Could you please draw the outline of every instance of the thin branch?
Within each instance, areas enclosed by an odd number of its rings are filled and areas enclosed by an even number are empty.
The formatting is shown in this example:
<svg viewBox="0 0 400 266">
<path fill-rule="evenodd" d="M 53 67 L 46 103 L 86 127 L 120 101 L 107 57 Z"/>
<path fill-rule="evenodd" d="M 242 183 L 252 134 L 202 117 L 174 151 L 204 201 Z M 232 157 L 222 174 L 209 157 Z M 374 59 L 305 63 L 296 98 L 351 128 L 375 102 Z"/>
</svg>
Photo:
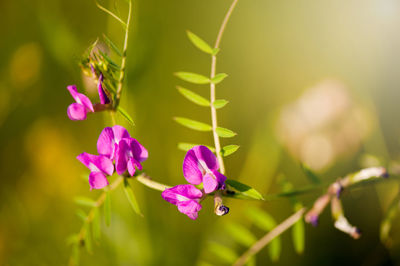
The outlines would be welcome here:
<svg viewBox="0 0 400 266">
<path fill-rule="evenodd" d="M 216 109 L 214 106 L 214 102 L 216 98 L 215 93 L 215 85 L 212 81 L 210 84 L 210 102 L 212 126 L 213 138 L 214 138 L 215 150 L 218 160 L 220 166 L 220 170 L 223 175 L 225 172 L 224 162 L 221 153 L 221 146 L 220 142 L 219 137 L 216 130 L 218 126 L 217 119 L 217 114 Z M 224 32 L 227 24 L 232 13 L 238 1 L 239 0 L 233 0 L 233 1 L 225 16 L 218 33 L 214 47 L 215 49 L 219 49 L 219 46 Z M 216 55 L 213 53 L 211 63 L 211 71 L 210 78 L 213 79 L 216 73 Z"/>
<path fill-rule="evenodd" d="M 97 7 L 108 14 L 114 18 L 124 26 L 124 28 L 127 28 L 127 24 L 123 21 L 115 14 L 101 5 L 96 1 L 95 2 Z"/>
<path fill-rule="evenodd" d="M 116 96 L 116 100 L 115 107 L 117 107 L 119 103 L 123 87 L 123 83 L 125 76 L 126 61 L 126 57 L 128 45 L 129 28 L 131 19 L 132 7 L 132 2 L 133 1 L 129 0 L 129 8 L 127 20 L 125 30 L 125 34 L 123 50 L 122 55 L 121 66 L 120 75 L 117 88 Z"/>
<path fill-rule="evenodd" d="M 136 177 L 136 180 L 146 186 L 152 189 L 160 191 L 164 191 L 165 189 L 170 188 L 170 186 L 163 184 L 160 183 L 152 180 L 149 176 L 143 173 L 143 174 L 140 175 Z"/>
<path fill-rule="evenodd" d="M 298 211 L 285 220 L 280 224 L 276 226 L 273 230 L 268 233 L 254 244 L 240 257 L 238 259 L 234 264 L 234 266 L 240 266 L 245 265 L 249 258 L 254 255 L 256 254 L 274 239 L 278 236 L 284 232 L 297 222 L 299 220 L 302 218 L 306 208 L 303 208 Z"/>
</svg>

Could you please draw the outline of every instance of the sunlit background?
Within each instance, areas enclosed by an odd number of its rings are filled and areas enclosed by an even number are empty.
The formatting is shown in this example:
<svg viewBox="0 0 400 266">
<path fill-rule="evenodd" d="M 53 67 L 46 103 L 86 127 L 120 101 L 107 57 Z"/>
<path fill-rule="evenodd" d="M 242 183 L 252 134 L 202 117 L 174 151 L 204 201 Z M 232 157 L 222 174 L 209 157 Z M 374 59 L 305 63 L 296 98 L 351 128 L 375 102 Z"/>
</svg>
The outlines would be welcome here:
<svg viewBox="0 0 400 266">
<path fill-rule="evenodd" d="M 217 87 L 217 97 L 231 102 L 218 112 L 220 125 L 239 133 L 234 139 L 222 139 L 223 144 L 239 144 L 241 149 L 225 159 L 228 177 L 252 185 L 265 195 L 280 192 L 277 176 L 284 176 L 297 188 L 311 184 L 300 166 L 303 161 L 326 183 L 366 166 L 378 164 L 388 166 L 400 158 L 400 0 L 281 1 L 261 0 L 244 1 L 240 0 L 225 33 L 218 58 L 218 72 L 228 73 L 229 77 Z M 72 199 L 79 194 L 96 199 L 100 191 L 89 191 L 86 168 L 74 158 L 83 151 L 95 153 L 97 138 L 103 127 L 111 124 L 107 115 L 89 115 L 87 121 L 69 121 L 65 110 L 73 100 L 66 89 L 68 84 L 75 84 L 93 99 L 97 99 L 96 92 L 86 91 L 78 63 L 86 48 L 105 32 L 121 46 L 123 34 L 121 27 L 96 7 L 93 0 L 0 1 L 0 178 L 0 265 L 67 265 L 71 251 L 66 240 L 68 236 L 79 231 L 82 223 L 75 213 L 78 208 Z M 191 131 L 176 124 L 172 117 L 183 116 L 210 123 L 209 109 L 195 106 L 179 95 L 174 86 L 183 85 L 209 98 L 208 87 L 188 85 L 172 75 L 177 71 L 189 71 L 209 75 L 210 58 L 193 47 L 186 37 L 186 30 L 191 30 L 212 44 L 224 15 L 230 4 L 229 0 L 134 0 L 134 16 L 128 52 L 126 87 L 121 104 L 135 120 L 136 126 L 132 127 L 121 117 L 116 118 L 149 150 L 149 158 L 144 164 L 145 171 L 155 179 L 171 185 L 184 182 L 181 166 L 185 153 L 177 149 L 177 142 L 213 144 L 211 134 Z M 200 261 L 215 265 L 224 265 L 220 257 L 209 250 L 210 243 L 218 243 L 231 248 L 239 255 L 245 248 L 234 243 L 225 226 L 233 222 L 247 226 L 259 239 L 264 233 L 249 224 L 243 213 L 250 206 L 260 206 L 279 222 L 292 213 L 293 209 L 288 198 L 262 203 L 251 201 L 227 200 L 231 213 L 221 218 L 214 216 L 211 199 L 206 201 L 197 221 L 190 220 L 161 198 L 161 194 L 133 182 L 144 217 L 134 215 L 120 188 L 112 193 L 112 220 L 109 228 L 102 224 L 103 234 L 92 255 L 83 250 L 81 255 L 82 265 L 193 265 Z M 398 189 L 397 182 L 389 182 L 346 193 L 343 198 L 346 217 L 363 231 L 363 236 L 357 241 L 334 228 L 329 210 L 325 211 L 317 228 L 306 225 L 305 251 L 301 256 L 294 252 L 290 232 L 283 234 L 279 261 L 272 263 L 266 248 L 257 257 L 257 265 L 391 265 L 400 263 L 400 219 L 395 219 L 391 233 L 393 238 L 390 249 L 379 242 L 379 225 Z M 111 9 L 118 8 L 123 17 L 126 13 L 126 2 L 102 2 Z M 310 205 L 320 193 L 313 193 L 299 198 L 304 204 Z"/>
</svg>

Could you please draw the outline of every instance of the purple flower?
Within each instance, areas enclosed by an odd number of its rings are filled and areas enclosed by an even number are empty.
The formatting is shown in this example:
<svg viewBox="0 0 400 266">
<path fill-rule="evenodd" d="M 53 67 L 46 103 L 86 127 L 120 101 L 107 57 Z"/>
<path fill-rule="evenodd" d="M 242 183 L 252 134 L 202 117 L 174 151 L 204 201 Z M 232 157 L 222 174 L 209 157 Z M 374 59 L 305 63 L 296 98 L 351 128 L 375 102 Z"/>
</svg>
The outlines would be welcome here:
<svg viewBox="0 0 400 266">
<path fill-rule="evenodd" d="M 115 153 L 119 143 L 123 138 L 130 138 L 130 134 L 129 133 L 124 127 L 117 125 L 116 125 L 111 128 L 112 127 L 108 127 L 104 128 L 99 137 L 97 143 L 97 149 L 99 154 L 102 155 L 106 156 L 112 160 L 114 160 L 115 156 Z"/>
<path fill-rule="evenodd" d="M 94 112 L 94 109 L 92 104 L 89 98 L 83 94 L 80 93 L 79 94 L 75 85 L 71 85 L 67 87 L 67 88 L 70 93 L 76 102 L 77 103 L 73 103 L 68 107 L 67 111 L 68 117 L 72 120 L 85 120 L 88 112 Z"/>
<path fill-rule="evenodd" d="M 167 201 L 177 206 L 179 211 L 185 214 L 194 221 L 198 216 L 198 211 L 200 211 L 202 207 L 200 203 L 199 203 L 203 195 L 201 191 L 192 185 L 185 184 L 183 185 L 178 185 L 174 187 L 167 189 L 162 192 L 162 197 Z"/>
<path fill-rule="evenodd" d="M 79 155 L 78 155 L 77 159 L 90 169 L 91 172 L 89 176 L 89 182 L 91 189 L 100 189 L 108 185 L 109 183 L 105 175 L 112 175 L 114 171 L 114 166 L 111 160 L 105 156 L 99 155 L 95 155 L 89 154 L 85 152 Z"/>
<path fill-rule="evenodd" d="M 116 152 L 115 156 L 116 168 L 117 173 L 122 175 L 127 169 L 131 177 L 135 174 L 136 168 L 142 171 L 142 165 L 139 163 L 145 161 L 148 157 L 148 152 L 136 139 L 132 138 L 123 138 L 119 143 Z"/>
<path fill-rule="evenodd" d="M 190 183 L 196 185 L 203 183 L 205 193 L 210 193 L 218 189 L 224 189 L 226 177 L 222 173 L 218 172 L 219 166 L 216 156 L 205 146 L 195 146 L 188 151 L 184 159 L 183 166 L 183 173 L 186 180 Z"/>
<path fill-rule="evenodd" d="M 142 170 L 142 166 L 140 163 L 144 161 L 148 158 L 148 153 L 146 149 L 135 139 L 131 138 L 127 130 L 121 126 L 117 125 L 116 126 L 104 128 L 99 137 L 97 144 L 98 153 L 107 157 L 112 160 L 116 159 L 115 160 L 116 170 L 118 174 L 122 175 L 126 170 L 132 177 L 137 169 Z"/>
<path fill-rule="evenodd" d="M 102 84 L 103 80 L 103 76 L 101 73 L 99 78 L 98 85 L 98 90 L 100 102 L 102 104 L 109 104 L 110 102 L 110 100 L 104 90 Z"/>
</svg>

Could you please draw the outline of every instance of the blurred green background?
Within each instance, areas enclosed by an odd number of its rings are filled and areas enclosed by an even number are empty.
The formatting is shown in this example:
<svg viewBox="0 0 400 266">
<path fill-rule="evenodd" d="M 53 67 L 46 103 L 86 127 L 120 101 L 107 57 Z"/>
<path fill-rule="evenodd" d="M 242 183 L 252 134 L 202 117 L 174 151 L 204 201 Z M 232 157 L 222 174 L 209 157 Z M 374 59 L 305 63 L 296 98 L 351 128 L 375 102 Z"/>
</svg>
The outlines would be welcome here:
<svg viewBox="0 0 400 266">
<path fill-rule="evenodd" d="M 280 192 L 276 177 L 283 175 L 298 188 L 311 183 L 300 169 L 300 161 L 306 162 L 327 182 L 381 160 L 385 166 L 399 158 L 400 138 L 399 107 L 400 89 L 400 1 L 390 0 L 289 1 L 253 0 L 239 2 L 225 33 L 218 58 L 217 72 L 229 73 L 229 77 L 217 87 L 217 97 L 229 100 L 229 105 L 218 112 L 220 125 L 234 130 L 239 135 L 232 139 L 222 139 L 223 144 L 238 144 L 242 148 L 225 160 L 228 177 L 252 185 L 264 194 Z M 85 91 L 78 62 L 85 49 L 105 32 L 120 45 L 124 34 L 119 25 L 96 7 L 93 1 L 0 0 L 0 178 L 0 265 L 66 265 L 71 251 L 66 242 L 67 236 L 80 230 L 81 223 L 75 212 L 74 196 L 82 195 L 97 199 L 100 191 L 89 191 L 89 184 L 80 177 L 88 172 L 75 158 L 81 151 L 95 153 L 97 137 L 106 123 L 110 123 L 107 115 L 90 115 L 86 121 L 70 121 L 65 112 L 72 99 L 65 86 L 75 83 L 80 91 Z M 176 124 L 171 117 L 184 116 L 206 122 L 210 119 L 209 109 L 193 105 L 178 94 L 175 86 L 180 84 L 208 97 L 208 87 L 187 85 L 172 75 L 177 71 L 190 71 L 208 75 L 210 67 L 210 58 L 197 50 L 187 39 L 185 31 L 189 29 L 211 43 L 215 40 L 219 26 L 231 1 L 226 0 L 140 0 L 134 2 L 134 16 L 128 52 L 126 89 L 121 104 L 135 120 L 136 126 L 131 128 L 121 117 L 117 118 L 149 151 L 150 157 L 144 164 L 145 171 L 155 179 L 171 185 L 184 182 L 181 167 L 185 153 L 177 149 L 177 142 L 187 142 L 213 144 L 211 134 L 191 131 Z M 159 192 L 153 191 L 133 182 L 145 218 L 134 215 L 120 188 L 112 193 L 113 216 L 110 228 L 102 224 L 103 236 L 92 255 L 82 252 L 82 265 L 194 265 L 199 260 L 215 265 L 221 264 L 217 257 L 207 250 L 208 242 L 213 241 L 232 247 L 240 254 L 246 249 L 236 245 L 224 230 L 226 223 L 235 222 L 247 226 L 260 238 L 263 234 L 249 224 L 243 213 L 248 206 L 260 206 L 279 222 L 292 213 L 290 202 L 286 199 L 265 203 L 227 200 L 231 213 L 223 218 L 215 217 L 211 200 L 205 202 L 197 221 L 192 221 L 162 199 Z M 294 253 L 289 233 L 283 234 L 280 261 L 272 263 L 265 248 L 257 257 L 257 265 L 396 265 L 399 260 L 400 229 L 398 218 L 393 225 L 391 249 L 379 242 L 379 224 L 390 202 L 397 193 L 397 182 L 389 182 L 348 193 L 343 198 L 346 217 L 363 230 L 362 239 L 355 240 L 333 228 L 329 210 L 325 211 L 317 228 L 306 225 L 306 247 L 303 255 Z M 319 193 L 301 197 L 304 204 L 311 204 Z M 126 12 L 126 4 L 122 1 L 116 3 L 123 16 Z M 87 92 L 96 103 L 96 92 Z M 113 0 L 103 5 L 113 8 Z"/>
</svg>

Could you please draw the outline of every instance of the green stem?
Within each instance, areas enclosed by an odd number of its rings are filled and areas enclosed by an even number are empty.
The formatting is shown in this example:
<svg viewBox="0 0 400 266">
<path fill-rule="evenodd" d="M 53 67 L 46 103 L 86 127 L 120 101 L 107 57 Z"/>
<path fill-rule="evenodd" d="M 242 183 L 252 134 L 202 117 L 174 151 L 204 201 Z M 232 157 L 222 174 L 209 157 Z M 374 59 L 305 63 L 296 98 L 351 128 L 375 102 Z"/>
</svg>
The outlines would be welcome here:
<svg viewBox="0 0 400 266">
<path fill-rule="evenodd" d="M 131 19 L 132 7 L 132 2 L 133 1 L 129 0 L 129 8 L 127 20 L 125 30 L 124 44 L 123 48 L 121 64 L 120 75 L 118 82 L 116 95 L 115 104 L 114 108 L 116 108 L 119 104 L 123 87 L 123 83 L 125 78 L 126 58 L 127 51 L 128 45 L 128 40 L 130 23 Z"/>
<path fill-rule="evenodd" d="M 217 114 L 215 106 L 214 108 L 214 103 L 216 98 L 215 93 L 215 85 L 212 81 L 210 84 L 210 102 L 212 126 L 213 138 L 214 138 L 215 150 L 218 160 L 220 166 L 220 170 L 223 175 L 225 172 L 224 162 L 221 153 L 221 147 L 219 137 L 216 130 L 218 126 L 217 119 Z M 215 50 L 219 49 L 219 46 L 224 32 L 227 24 L 232 13 L 238 1 L 239 0 L 233 0 L 233 1 L 225 16 L 218 33 L 214 47 Z M 216 65 L 217 59 L 214 53 L 211 60 L 211 69 L 210 78 L 213 79 L 216 73 Z"/>
<path fill-rule="evenodd" d="M 165 189 L 170 188 L 170 186 L 154 181 L 147 175 L 143 173 L 144 174 L 139 175 L 135 178 L 137 181 L 150 188 L 156 190 L 160 191 L 164 191 Z"/>
</svg>

